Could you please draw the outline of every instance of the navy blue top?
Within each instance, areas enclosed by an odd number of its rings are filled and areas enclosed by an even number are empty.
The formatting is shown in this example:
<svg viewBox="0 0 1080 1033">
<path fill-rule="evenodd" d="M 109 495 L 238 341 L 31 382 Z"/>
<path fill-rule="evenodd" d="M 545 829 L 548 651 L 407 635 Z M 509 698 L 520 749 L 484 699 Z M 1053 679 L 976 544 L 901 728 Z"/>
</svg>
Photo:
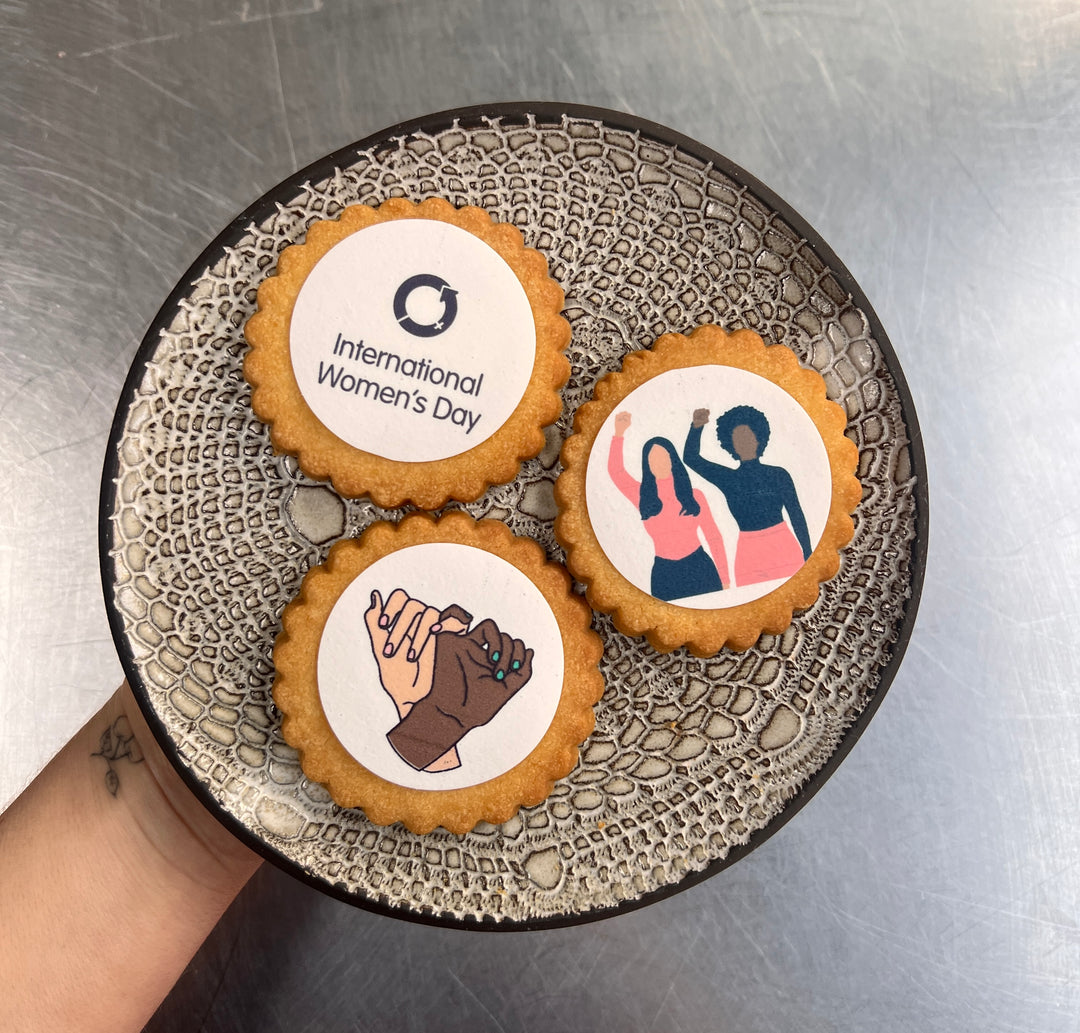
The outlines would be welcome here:
<svg viewBox="0 0 1080 1033">
<path fill-rule="evenodd" d="M 763 464 L 757 459 L 741 461 L 737 468 L 730 468 L 705 460 L 700 453 L 702 427 L 691 427 L 684 446 L 683 459 L 686 465 L 723 492 L 729 509 L 741 531 L 758 531 L 781 523 L 785 509 L 794 533 L 803 551 L 804 560 L 808 559 L 812 551 L 806 522 L 790 475 L 784 468 Z"/>
</svg>

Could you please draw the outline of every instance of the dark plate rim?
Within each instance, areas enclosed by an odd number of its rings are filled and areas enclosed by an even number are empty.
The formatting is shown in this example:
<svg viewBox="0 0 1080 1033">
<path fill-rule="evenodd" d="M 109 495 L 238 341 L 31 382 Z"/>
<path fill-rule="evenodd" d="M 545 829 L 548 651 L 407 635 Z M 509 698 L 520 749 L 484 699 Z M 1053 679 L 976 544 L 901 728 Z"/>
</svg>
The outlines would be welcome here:
<svg viewBox="0 0 1080 1033">
<path fill-rule="evenodd" d="M 126 676 L 154 737 L 185 783 L 221 824 L 260 856 L 316 889 L 362 909 L 385 916 L 440 927 L 489 931 L 531 931 L 581 925 L 637 910 L 689 889 L 736 863 L 772 837 L 806 805 L 848 755 L 878 709 L 899 668 L 911 636 L 919 605 L 927 556 L 929 501 L 923 441 L 910 391 L 894 350 L 875 312 L 853 276 L 815 230 L 790 205 L 753 176 L 717 152 L 669 128 L 626 113 L 592 106 L 549 102 L 510 102 L 451 109 L 397 123 L 328 154 L 283 180 L 234 218 L 190 265 L 151 322 L 129 369 L 110 429 L 99 495 L 98 542 L 103 594 L 110 628 Z M 774 820 L 701 871 L 690 873 L 677 882 L 615 906 L 577 914 L 526 920 L 461 918 L 440 912 L 412 912 L 352 893 L 341 884 L 330 884 L 286 857 L 220 806 L 210 791 L 189 769 L 153 706 L 134 659 L 112 591 L 116 574 L 111 554 L 113 509 L 122 431 L 144 369 L 192 283 L 221 258 L 225 250 L 250 224 L 262 222 L 281 203 L 289 202 L 306 183 L 327 179 L 337 168 L 352 164 L 358 154 L 422 132 L 435 134 L 456 124 L 472 129 L 494 120 L 515 120 L 525 124 L 531 119 L 538 123 L 558 124 L 565 119 L 599 122 L 612 130 L 629 132 L 678 149 L 707 162 L 772 208 L 807 244 L 864 314 L 896 385 L 907 433 L 911 471 L 914 478 L 915 532 L 912 544 L 910 591 L 889 660 L 881 670 L 877 690 L 822 767 L 816 771 Z"/>
</svg>

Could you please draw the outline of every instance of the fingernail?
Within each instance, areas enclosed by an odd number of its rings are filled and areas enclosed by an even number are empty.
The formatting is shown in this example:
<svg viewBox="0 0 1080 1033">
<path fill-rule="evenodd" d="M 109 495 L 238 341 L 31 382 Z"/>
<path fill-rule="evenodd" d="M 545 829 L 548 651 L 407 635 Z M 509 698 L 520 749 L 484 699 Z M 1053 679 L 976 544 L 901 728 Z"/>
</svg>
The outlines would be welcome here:
<svg viewBox="0 0 1080 1033">
<path fill-rule="evenodd" d="M 499 651 L 495 651 L 491 654 L 491 658 L 493 662 L 498 662 L 500 655 Z"/>
<path fill-rule="evenodd" d="M 410 662 L 415 661 L 416 657 L 415 651 L 413 649 L 409 649 L 407 656 L 407 658 Z"/>
<path fill-rule="evenodd" d="M 515 671 L 521 667 L 521 662 L 516 660 L 512 662 L 512 667 Z"/>
<path fill-rule="evenodd" d="M 389 618 L 385 614 L 380 617 L 378 622 L 380 627 L 386 627 L 389 622 Z"/>
<path fill-rule="evenodd" d="M 372 591 L 371 598 L 371 605 L 373 608 L 376 604 L 377 595 L 375 591 Z"/>
<path fill-rule="evenodd" d="M 437 623 L 432 626 L 431 631 L 433 633 L 437 633 L 441 631 L 443 627 L 441 623 Z"/>
<path fill-rule="evenodd" d="M 390 657 L 393 653 L 393 649 L 391 645 L 387 644 L 384 648 L 384 656 Z"/>
<path fill-rule="evenodd" d="M 495 676 L 497 680 L 503 680 L 506 674 L 501 670 L 497 670 Z"/>
</svg>

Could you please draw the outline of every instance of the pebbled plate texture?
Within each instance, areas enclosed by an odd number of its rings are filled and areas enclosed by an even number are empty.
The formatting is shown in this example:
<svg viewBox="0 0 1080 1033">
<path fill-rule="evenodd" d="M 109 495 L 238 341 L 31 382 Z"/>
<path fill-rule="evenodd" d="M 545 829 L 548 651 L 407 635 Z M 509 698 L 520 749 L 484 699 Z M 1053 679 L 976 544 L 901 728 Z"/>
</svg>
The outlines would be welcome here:
<svg viewBox="0 0 1080 1033">
<path fill-rule="evenodd" d="M 741 858 L 789 819 L 834 770 L 872 716 L 900 662 L 917 610 L 927 539 L 927 485 L 916 415 L 895 355 L 858 285 L 816 233 L 788 205 L 720 155 L 669 130 L 620 113 L 563 105 L 514 103 L 440 113 L 394 127 L 328 156 L 274 188 L 226 228 L 188 271 L 148 329 L 118 404 L 101 485 L 100 552 L 106 605 L 125 671 L 159 740 L 193 790 L 229 828 L 269 859 L 318 888 L 362 907 L 408 919 L 482 929 L 542 928 L 606 917 L 682 890 Z M 266 428 L 253 416 L 242 371 L 244 323 L 254 309 L 256 289 L 284 247 L 350 203 L 379 203 L 394 196 L 476 205 L 519 227 L 563 288 L 573 334 L 563 416 L 548 432 L 546 449 L 516 479 L 462 508 L 477 517 L 495 517 L 563 559 L 552 530 L 559 447 L 596 381 L 661 334 L 712 322 L 784 344 L 825 377 L 829 394 L 848 414 L 847 434 L 859 447 L 863 495 L 839 573 L 782 636 L 763 636 L 750 650 L 698 660 L 684 650 L 662 656 L 597 615 L 593 625 L 606 641 L 602 669 L 607 687 L 578 765 L 544 803 L 463 836 L 373 826 L 360 811 L 341 809 L 301 772 L 295 752 L 283 742 L 271 696 L 271 653 L 282 610 L 335 540 L 406 513 L 340 497 L 273 452 Z"/>
</svg>

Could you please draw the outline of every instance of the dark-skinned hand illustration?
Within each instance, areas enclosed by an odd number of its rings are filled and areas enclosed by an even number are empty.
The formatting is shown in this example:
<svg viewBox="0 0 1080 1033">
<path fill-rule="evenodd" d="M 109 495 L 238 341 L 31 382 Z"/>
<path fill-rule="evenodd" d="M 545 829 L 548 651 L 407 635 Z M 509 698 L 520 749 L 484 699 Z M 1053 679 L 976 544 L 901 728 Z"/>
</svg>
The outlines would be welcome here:
<svg viewBox="0 0 1080 1033">
<path fill-rule="evenodd" d="M 418 701 L 430 693 L 435 669 L 436 635 L 458 635 L 466 631 L 472 617 L 459 606 L 452 605 L 441 612 L 417 599 L 411 598 L 403 589 L 395 589 L 384 603 L 378 590 L 372 593 L 371 604 L 364 616 L 382 687 L 395 704 L 399 719 L 404 718 Z M 425 766 L 425 770 L 434 772 L 451 770 L 461 766 L 457 750 L 452 746 Z"/>
<path fill-rule="evenodd" d="M 427 664 L 422 651 L 430 647 L 433 651 L 429 692 L 419 694 L 426 668 L 409 692 L 411 703 L 398 725 L 388 733 L 387 740 L 404 761 L 417 770 L 433 770 L 467 733 L 489 722 L 531 678 L 533 650 L 526 648 L 523 642 L 502 632 L 492 619 L 484 619 L 471 630 L 466 630 L 471 617 L 459 607 L 452 606 L 441 612 L 435 624 L 443 626 L 437 631 L 431 630 L 417 657 L 420 664 Z"/>
</svg>

